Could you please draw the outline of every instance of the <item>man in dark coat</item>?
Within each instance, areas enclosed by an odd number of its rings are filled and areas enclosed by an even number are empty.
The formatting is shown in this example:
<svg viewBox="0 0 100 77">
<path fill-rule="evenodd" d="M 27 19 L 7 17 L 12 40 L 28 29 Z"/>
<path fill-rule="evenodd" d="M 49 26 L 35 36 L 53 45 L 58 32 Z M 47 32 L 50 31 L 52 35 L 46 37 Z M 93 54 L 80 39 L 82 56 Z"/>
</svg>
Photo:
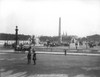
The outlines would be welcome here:
<svg viewBox="0 0 100 77">
<path fill-rule="evenodd" d="M 31 62 L 31 52 L 28 52 L 27 58 L 28 60 L 28 64 L 32 63 Z"/>
<path fill-rule="evenodd" d="M 35 66 L 36 63 L 36 53 L 34 48 L 32 49 L 33 53 L 33 60 Z"/>
<path fill-rule="evenodd" d="M 36 53 L 33 53 L 33 60 L 35 66 L 36 64 Z"/>
</svg>

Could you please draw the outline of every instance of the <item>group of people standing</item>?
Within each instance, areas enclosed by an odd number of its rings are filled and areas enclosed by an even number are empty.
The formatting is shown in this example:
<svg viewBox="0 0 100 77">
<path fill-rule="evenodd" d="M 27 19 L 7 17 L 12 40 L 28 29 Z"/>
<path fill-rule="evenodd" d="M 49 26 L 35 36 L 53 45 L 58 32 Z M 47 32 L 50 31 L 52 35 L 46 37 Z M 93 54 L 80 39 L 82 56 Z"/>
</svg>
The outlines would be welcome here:
<svg viewBox="0 0 100 77">
<path fill-rule="evenodd" d="M 27 55 L 28 63 L 29 64 L 30 64 L 32 59 L 34 63 L 35 66 L 36 64 L 36 53 L 34 48 L 30 49 L 32 48 L 30 48 Z M 32 50 L 32 54 L 31 52 Z"/>
</svg>

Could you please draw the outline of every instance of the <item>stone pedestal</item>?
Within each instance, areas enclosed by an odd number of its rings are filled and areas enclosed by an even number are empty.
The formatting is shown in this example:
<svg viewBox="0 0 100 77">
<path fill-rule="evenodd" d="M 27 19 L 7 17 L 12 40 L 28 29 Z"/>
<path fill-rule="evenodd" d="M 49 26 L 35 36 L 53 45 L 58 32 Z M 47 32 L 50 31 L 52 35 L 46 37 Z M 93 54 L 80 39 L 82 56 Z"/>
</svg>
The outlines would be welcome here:
<svg viewBox="0 0 100 77">
<path fill-rule="evenodd" d="M 70 49 L 76 49 L 76 47 L 75 43 L 70 43 Z M 78 48 L 79 46 L 79 42 L 77 46 Z"/>
</svg>

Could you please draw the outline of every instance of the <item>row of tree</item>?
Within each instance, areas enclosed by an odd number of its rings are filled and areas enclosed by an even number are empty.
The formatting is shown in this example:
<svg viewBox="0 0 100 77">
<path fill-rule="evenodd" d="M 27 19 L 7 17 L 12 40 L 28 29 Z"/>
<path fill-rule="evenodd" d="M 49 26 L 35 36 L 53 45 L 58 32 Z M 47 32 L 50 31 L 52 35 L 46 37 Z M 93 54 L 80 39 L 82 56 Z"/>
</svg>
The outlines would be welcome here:
<svg viewBox="0 0 100 77">
<path fill-rule="evenodd" d="M 81 38 L 78 38 L 79 41 L 96 41 L 100 42 L 100 35 L 96 34 L 94 35 L 93 35 Z M 48 40 L 52 42 L 56 42 L 60 39 L 59 38 L 58 36 L 51 36 L 53 37 L 49 36 L 40 36 L 39 39 L 40 41 L 45 42 Z M 0 33 L 0 40 L 15 40 L 15 34 L 12 34 Z M 19 40 L 28 40 L 30 37 L 30 35 L 27 35 L 19 34 L 18 37 Z M 73 36 L 63 36 L 62 39 L 63 42 L 70 42 Z"/>
<path fill-rule="evenodd" d="M 0 33 L 0 40 L 15 40 L 15 34 L 12 34 Z M 31 36 L 29 35 L 27 35 L 19 34 L 18 36 L 18 40 L 29 40 L 27 39 Z"/>
<path fill-rule="evenodd" d="M 48 36 L 41 36 L 39 37 L 40 41 L 44 42 L 48 40 L 52 42 L 58 42 L 59 38 L 58 36 L 52 36 L 54 37 Z M 62 40 L 64 42 L 70 42 L 70 41 L 72 37 L 70 36 L 66 36 L 64 37 L 63 35 Z"/>
<path fill-rule="evenodd" d="M 83 41 L 93 41 L 100 42 L 100 35 L 96 34 L 95 35 L 91 35 L 86 37 L 78 38 L 77 39 L 77 40 L 82 42 Z M 48 36 L 40 36 L 39 40 L 40 38 L 40 41 L 43 41 L 44 42 L 48 40 L 56 42 L 60 39 L 59 38 L 58 36 L 52 36 L 54 37 Z M 74 36 L 63 36 L 62 39 L 63 42 L 70 42 L 71 40 Z"/>
</svg>

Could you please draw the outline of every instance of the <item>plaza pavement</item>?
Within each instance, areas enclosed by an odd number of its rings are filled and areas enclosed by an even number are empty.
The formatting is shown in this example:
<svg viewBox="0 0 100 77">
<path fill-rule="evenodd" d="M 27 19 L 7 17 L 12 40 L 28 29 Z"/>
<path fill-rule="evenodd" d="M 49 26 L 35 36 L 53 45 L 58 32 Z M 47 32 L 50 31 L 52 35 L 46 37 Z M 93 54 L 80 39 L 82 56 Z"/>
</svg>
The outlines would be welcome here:
<svg viewBox="0 0 100 77">
<path fill-rule="evenodd" d="M 64 53 L 65 52 L 44 52 L 39 51 L 35 52 L 37 53 L 37 64 L 35 65 L 34 66 L 32 61 L 32 63 L 28 65 L 27 62 L 27 52 L 25 53 L 14 53 L 14 51 L 12 50 L 0 50 L 1 54 L 0 52 L 0 77 L 100 77 L 100 56 L 95 54 L 91 55 L 87 55 L 87 52 L 86 54 L 82 53 L 70 53 L 68 52 L 66 56 Z M 90 54 L 89 52 L 88 54 Z"/>
</svg>

